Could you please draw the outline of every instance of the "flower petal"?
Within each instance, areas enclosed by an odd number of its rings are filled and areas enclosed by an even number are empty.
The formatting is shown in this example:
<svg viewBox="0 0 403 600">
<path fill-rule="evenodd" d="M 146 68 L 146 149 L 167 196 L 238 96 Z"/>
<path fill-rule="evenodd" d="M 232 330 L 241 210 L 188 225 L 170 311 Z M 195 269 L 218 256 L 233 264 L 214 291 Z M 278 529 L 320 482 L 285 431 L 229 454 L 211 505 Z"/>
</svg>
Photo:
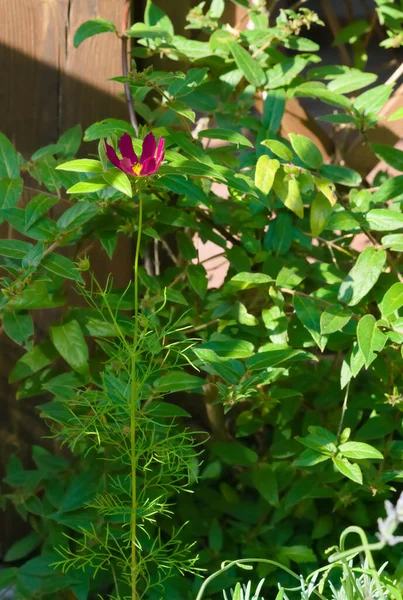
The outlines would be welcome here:
<svg viewBox="0 0 403 600">
<path fill-rule="evenodd" d="M 133 168 L 133 164 L 129 158 L 123 158 L 120 162 L 119 168 L 124 172 L 130 175 L 134 175 Z"/>
<path fill-rule="evenodd" d="M 132 140 L 129 134 L 125 133 L 120 139 L 119 143 L 119 147 L 122 157 L 122 158 L 129 159 L 132 164 L 135 164 L 139 162 L 136 153 L 134 152 Z"/>
<path fill-rule="evenodd" d="M 155 158 L 151 157 L 151 158 L 146 159 L 142 164 L 141 176 L 145 176 L 153 174 L 157 169 L 158 168 L 156 164 Z"/>
<path fill-rule="evenodd" d="M 150 132 L 144 139 L 142 149 L 142 153 L 140 161 L 142 163 L 148 159 L 154 157 L 156 150 L 156 139 L 154 135 Z"/>
<path fill-rule="evenodd" d="M 160 166 L 164 158 L 164 148 L 165 140 L 164 138 L 160 138 L 157 149 L 156 154 L 156 164 L 157 168 Z"/>
<path fill-rule="evenodd" d="M 105 148 L 107 157 L 112 164 L 116 167 L 120 168 L 120 161 L 113 147 L 111 146 L 105 141 Z"/>
</svg>

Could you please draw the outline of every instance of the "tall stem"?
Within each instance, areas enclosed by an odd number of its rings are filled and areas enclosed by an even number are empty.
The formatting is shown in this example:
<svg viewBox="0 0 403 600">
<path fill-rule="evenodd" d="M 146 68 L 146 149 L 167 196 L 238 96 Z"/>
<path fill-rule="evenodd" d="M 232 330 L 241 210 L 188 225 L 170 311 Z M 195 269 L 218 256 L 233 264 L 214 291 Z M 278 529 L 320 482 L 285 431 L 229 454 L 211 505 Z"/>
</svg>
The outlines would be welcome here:
<svg viewBox="0 0 403 600">
<path fill-rule="evenodd" d="M 142 227 L 143 214 L 142 195 L 139 190 L 139 216 L 137 237 L 134 264 L 134 328 L 131 371 L 131 395 L 130 418 L 131 446 L 131 488 L 132 496 L 131 519 L 131 529 L 130 533 L 131 545 L 131 571 L 132 593 L 132 600 L 137 600 L 137 593 L 136 589 L 137 577 L 136 537 L 136 520 L 137 498 L 136 478 L 137 464 L 137 459 L 135 450 L 136 434 L 136 414 L 137 392 L 136 367 L 136 360 L 139 328 L 138 324 L 139 316 L 138 272 Z"/>
</svg>

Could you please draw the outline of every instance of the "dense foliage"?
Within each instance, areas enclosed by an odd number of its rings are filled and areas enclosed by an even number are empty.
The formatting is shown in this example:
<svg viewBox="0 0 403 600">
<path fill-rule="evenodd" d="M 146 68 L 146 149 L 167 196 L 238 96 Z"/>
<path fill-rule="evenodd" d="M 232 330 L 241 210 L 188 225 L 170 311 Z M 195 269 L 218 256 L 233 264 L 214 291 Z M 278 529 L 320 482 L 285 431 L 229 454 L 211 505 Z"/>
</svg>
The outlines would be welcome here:
<svg viewBox="0 0 403 600">
<path fill-rule="evenodd" d="M 143 23 L 135 23 L 124 35 L 136 40 L 132 53 L 136 61 L 163 55 L 172 71 L 136 70 L 115 79 L 129 87 L 141 123 L 138 138 L 134 124 L 112 118 L 93 124 L 84 132 L 84 142 L 100 143 L 80 150 L 82 128 L 75 127 L 25 161 L 4 135 L 0 136 L 0 215 L 13 234 L 0 241 L 2 292 L 0 303 L 4 331 L 23 351 L 10 376 L 21 404 L 40 396 L 40 413 L 67 451 L 55 457 L 39 446 L 32 449 L 35 469 L 25 470 L 18 457 L 11 457 L 5 484 L 6 495 L 33 530 L 9 550 L 5 559 L 12 566 L 0 575 L 1 585 L 16 584 L 16 600 L 32 598 L 134 598 L 131 587 L 147 597 L 163 598 L 188 598 L 201 583 L 191 575 L 199 569 L 216 570 L 224 559 L 269 558 L 304 574 L 320 565 L 344 528 L 354 524 L 372 531 L 386 499 L 394 499 L 403 477 L 402 409 L 403 275 L 400 263 L 403 246 L 403 175 L 385 177 L 381 172 L 373 183 L 345 164 L 348 144 L 366 143 L 366 134 L 381 119 L 395 86 L 366 71 L 363 53 L 355 52 L 356 66 L 319 66 L 318 45 L 303 34 L 323 24 L 309 8 L 282 12 L 274 23 L 260 3 L 248 10 L 251 28 L 237 30 L 221 22 L 225 0 L 212 0 L 191 10 L 188 28 L 202 31 L 198 41 L 176 34 L 168 17 L 149 0 Z M 330 107 L 321 118 L 332 130 L 336 152 L 326 161 L 314 140 L 299 133 L 283 133 L 286 102 L 302 97 Z M 144 136 L 150 131 L 165 139 L 165 161 L 151 176 L 129 176 L 107 160 L 104 139 L 118 151 L 119 138 L 128 133 L 139 157 Z M 136 246 L 133 281 L 122 289 L 114 287 L 110 264 L 120 238 L 132 238 Z M 210 242 L 229 267 L 223 285 L 209 288 L 209 261 L 197 258 L 199 242 Z M 397 48 L 403 10 L 378 1 L 380 13 Z M 98 33 L 119 34 L 113 23 L 99 19 L 82 24 L 76 34 L 75 45 Z M 383 144 L 369 144 L 369 150 L 399 172 L 403 170 L 403 151 Z M 256 568 L 266 587 L 291 584 L 272 564 L 262 563 Z M 402 579 L 403 564 L 396 546 L 383 550 L 391 578 Z M 98 282 L 91 267 L 91 250 L 102 245 L 105 277 Z M 237 581 L 232 570 L 214 581 L 210 593 Z M 20 201 L 24 184 L 38 190 L 24 207 Z M 46 309 L 51 316 L 48 331 L 39 328 L 38 314 Z M 343 39 L 362 40 L 368 31 L 360 25 Z M 389 119 L 403 118 L 401 109 Z"/>
</svg>

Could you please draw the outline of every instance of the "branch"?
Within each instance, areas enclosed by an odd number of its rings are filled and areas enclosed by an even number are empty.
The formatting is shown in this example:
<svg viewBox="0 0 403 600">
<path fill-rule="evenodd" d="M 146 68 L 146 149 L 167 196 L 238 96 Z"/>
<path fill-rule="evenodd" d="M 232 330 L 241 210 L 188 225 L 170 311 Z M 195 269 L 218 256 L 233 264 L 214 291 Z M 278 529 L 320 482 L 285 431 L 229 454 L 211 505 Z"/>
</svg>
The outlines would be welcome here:
<svg viewBox="0 0 403 600">
<path fill-rule="evenodd" d="M 122 71 L 124 76 L 127 77 L 129 73 L 128 68 L 128 60 L 127 56 L 128 52 L 127 47 L 128 38 L 125 33 L 125 30 L 129 27 L 130 13 L 130 9 L 131 5 L 130 0 L 127 0 L 124 11 L 123 23 L 121 39 L 122 49 Z M 126 82 L 124 84 L 125 96 L 128 107 L 130 121 L 135 133 L 136 137 L 138 137 L 138 124 L 134 108 L 133 100 L 129 84 L 130 83 Z"/>
</svg>

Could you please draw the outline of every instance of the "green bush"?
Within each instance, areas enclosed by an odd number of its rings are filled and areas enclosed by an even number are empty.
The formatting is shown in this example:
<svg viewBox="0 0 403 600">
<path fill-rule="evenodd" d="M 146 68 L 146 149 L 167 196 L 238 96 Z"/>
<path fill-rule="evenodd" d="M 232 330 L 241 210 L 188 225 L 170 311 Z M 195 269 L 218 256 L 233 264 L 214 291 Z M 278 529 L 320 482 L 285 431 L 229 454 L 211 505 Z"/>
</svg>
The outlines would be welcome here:
<svg viewBox="0 0 403 600">
<path fill-rule="evenodd" d="M 133 70 L 116 79 L 126 86 L 142 125 L 110 118 L 90 126 L 84 133 L 84 142 L 98 142 L 98 155 L 77 159 L 82 135 L 79 125 L 24 161 L 4 135 L 0 136 L 0 218 L 23 237 L 0 240 L 3 276 L 0 305 L 5 333 L 24 351 L 10 374 L 19 401 L 41 396 L 40 413 L 66 450 L 64 458 L 33 448 L 34 470 L 25 470 L 18 458 L 11 458 L 6 479 L 8 497 L 33 532 L 10 548 L 4 560 L 12 566 L 0 574 L 1 585 L 16 585 L 16 598 L 137 598 L 189 598 L 201 583 L 189 574 L 216 570 L 223 559 L 269 558 L 307 577 L 346 526 L 370 528 L 403 480 L 402 406 L 403 276 L 401 272 L 403 176 L 378 175 L 373 184 L 345 164 L 346 139 L 367 144 L 370 153 L 402 172 L 403 152 L 388 145 L 367 143 L 367 133 L 379 120 L 394 87 L 364 70 L 363 54 L 356 53 L 356 67 L 320 66 L 319 45 L 302 35 L 311 27 L 323 25 L 311 10 L 282 11 L 274 24 L 261 4 L 248 10 L 253 27 L 239 31 L 220 22 L 225 1 L 213 0 L 208 8 L 202 3 L 190 12 L 188 28 L 202 31 L 198 41 L 175 34 L 170 19 L 149 1 L 143 23 L 135 23 L 123 37 L 137 40 L 132 52 L 135 61 L 162 55 L 171 61 L 172 71 Z M 320 117 L 332 127 L 336 153 L 326 162 L 313 140 L 299 133 L 281 136 L 286 101 L 305 97 L 329 105 L 329 114 Z M 107 275 L 119 238 L 135 239 L 134 276 L 124 289 L 115 288 L 110 274 L 101 285 L 92 272 L 90 248 L 100 241 Z M 199 260 L 194 238 L 217 245 L 229 268 L 220 288 L 209 288 L 207 260 Z M 83 24 L 76 33 L 75 45 L 102 31 L 120 36 L 112 22 L 97 19 Z M 383 551 L 391 580 L 402 578 L 403 565 L 396 546 Z M 256 572 L 268 586 L 287 585 L 273 565 L 261 561 Z M 37 314 L 53 308 L 49 331 L 38 333 Z M 19 202 L 25 180 L 38 191 L 24 208 Z M 149 135 L 141 162 L 142 141 L 150 131 L 166 145 L 156 153 Z M 225 580 L 218 578 L 212 593 L 237 582 L 232 570 Z M 351 244 L 358 234 L 366 241 L 360 253 Z M 57 220 L 46 215 L 55 205 L 64 209 Z M 345 38 L 363 41 L 365 28 Z M 225 187 L 228 198 L 217 195 L 217 183 Z M 389 34 L 401 26 L 396 16 Z"/>
</svg>

